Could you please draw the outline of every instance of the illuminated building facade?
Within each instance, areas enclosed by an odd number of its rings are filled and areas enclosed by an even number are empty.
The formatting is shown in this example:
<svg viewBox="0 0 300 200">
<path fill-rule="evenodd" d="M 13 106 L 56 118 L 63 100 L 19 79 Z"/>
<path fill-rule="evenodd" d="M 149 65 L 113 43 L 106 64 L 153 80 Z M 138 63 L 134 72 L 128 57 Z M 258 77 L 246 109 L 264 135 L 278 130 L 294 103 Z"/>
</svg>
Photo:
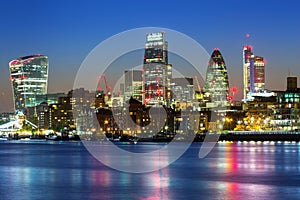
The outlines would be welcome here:
<svg viewBox="0 0 300 200">
<path fill-rule="evenodd" d="M 254 88 L 254 92 L 257 93 L 263 92 L 263 91 L 265 88 L 265 62 L 263 57 L 258 56 L 254 56 Z"/>
<path fill-rule="evenodd" d="M 243 68 L 244 76 L 243 75 L 244 82 L 244 100 L 249 100 L 254 93 L 265 93 L 265 62 L 264 58 L 259 56 L 255 56 L 252 51 L 252 47 L 247 45 L 248 46 L 244 46 L 243 51 Z"/>
<path fill-rule="evenodd" d="M 222 107 L 226 106 L 225 107 L 229 105 L 228 99 L 229 93 L 229 87 L 227 70 L 224 59 L 220 52 L 218 48 L 215 48 L 209 61 L 206 75 L 206 79 L 204 89 L 205 95 L 209 100 L 212 104 L 213 107 L 217 107 L 221 106 Z"/>
<path fill-rule="evenodd" d="M 124 84 L 125 90 L 125 99 L 128 100 L 132 97 L 133 98 L 141 102 L 143 102 L 143 88 L 142 75 L 142 71 L 140 70 L 127 70 L 124 72 L 125 80 L 125 86 Z"/>
<path fill-rule="evenodd" d="M 184 78 L 173 78 L 172 81 L 171 85 L 172 91 L 172 100 L 176 102 L 192 102 L 194 98 L 194 89 L 193 78 L 189 78 L 188 77 Z"/>
<path fill-rule="evenodd" d="M 34 55 L 22 57 L 11 61 L 9 64 L 10 72 L 10 77 L 12 85 L 14 104 L 14 108 L 16 112 L 24 112 L 27 107 L 32 107 L 37 105 L 41 103 L 36 98 L 37 95 L 45 95 L 47 92 L 48 70 L 48 56 L 39 55 Z"/>
<path fill-rule="evenodd" d="M 172 66 L 168 62 L 168 46 L 165 40 L 165 35 L 162 31 L 157 33 L 151 33 L 147 34 L 146 38 L 146 42 L 145 49 L 143 70 L 144 96 L 144 103 L 148 105 L 164 105 L 168 103 L 171 95 L 170 90 L 170 86 L 172 75 Z"/>
<path fill-rule="evenodd" d="M 254 70 L 253 69 L 253 67 L 250 67 L 251 63 L 250 65 L 251 56 L 253 55 L 252 51 L 252 47 L 250 46 L 244 46 L 243 51 L 243 70 L 244 76 L 243 74 L 244 90 L 243 88 L 244 95 L 244 99 L 247 99 L 247 94 L 249 93 L 250 89 L 250 84 L 251 80 L 250 75 L 250 69 Z M 253 72 L 252 73 L 253 75 Z"/>
</svg>

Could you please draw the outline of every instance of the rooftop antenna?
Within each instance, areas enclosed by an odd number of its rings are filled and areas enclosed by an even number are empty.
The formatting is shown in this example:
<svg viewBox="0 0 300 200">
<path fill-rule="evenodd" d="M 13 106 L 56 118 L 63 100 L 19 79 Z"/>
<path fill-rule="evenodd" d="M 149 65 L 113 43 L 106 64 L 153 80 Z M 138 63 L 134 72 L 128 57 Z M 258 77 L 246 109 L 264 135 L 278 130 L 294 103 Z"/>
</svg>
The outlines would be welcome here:
<svg viewBox="0 0 300 200">
<path fill-rule="evenodd" d="M 288 68 L 288 77 L 292 76 L 290 74 L 290 68 Z"/>
</svg>

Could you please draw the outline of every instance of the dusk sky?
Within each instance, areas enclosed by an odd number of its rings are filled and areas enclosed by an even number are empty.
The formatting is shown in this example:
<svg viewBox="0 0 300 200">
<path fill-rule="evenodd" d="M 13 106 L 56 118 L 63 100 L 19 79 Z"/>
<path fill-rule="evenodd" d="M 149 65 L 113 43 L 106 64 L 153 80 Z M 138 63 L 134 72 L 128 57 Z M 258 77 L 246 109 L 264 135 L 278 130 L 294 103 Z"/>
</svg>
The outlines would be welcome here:
<svg viewBox="0 0 300 200">
<path fill-rule="evenodd" d="M 289 70 L 291 75 L 299 77 L 300 73 L 299 59 L 300 33 L 299 1 L 254 0 L 250 1 L 233 0 L 175 1 L 112 1 L 35 1 L 31 0 L 15 1 L 0 1 L 0 4 L 0 103 L 0 112 L 13 111 L 12 96 L 8 64 L 11 60 L 19 57 L 34 54 L 41 54 L 49 56 L 49 93 L 66 92 L 72 89 L 75 75 L 81 63 L 91 50 L 102 41 L 120 32 L 135 28 L 146 27 L 163 27 L 181 32 L 191 37 L 199 43 L 211 54 L 215 46 L 219 48 L 225 60 L 228 70 L 231 87 L 238 86 L 240 98 L 242 94 L 242 48 L 246 41 L 245 34 L 250 33 L 249 44 L 253 46 L 254 53 L 265 58 L 267 62 L 266 69 L 266 88 L 273 90 L 285 89 Z"/>
</svg>

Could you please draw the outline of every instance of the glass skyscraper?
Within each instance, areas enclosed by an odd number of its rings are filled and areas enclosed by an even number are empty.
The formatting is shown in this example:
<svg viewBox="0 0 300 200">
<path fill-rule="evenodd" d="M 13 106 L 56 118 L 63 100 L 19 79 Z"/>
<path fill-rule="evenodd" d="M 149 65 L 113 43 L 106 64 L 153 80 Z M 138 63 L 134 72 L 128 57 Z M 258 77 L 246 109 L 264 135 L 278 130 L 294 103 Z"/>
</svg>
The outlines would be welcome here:
<svg viewBox="0 0 300 200">
<path fill-rule="evenodd" d="M 263 92 L 263 91 L 265 88 L 265 61 L 263 57 L 258 56 L 254 56 L 254 88 L 254 92 L 257 93 Z"/>
<path fill-rule="evenodd" d="M 145 51 L 144 58 L 143 72 L 144 94 L 144 104 L 153 105 L 164 105 L 168 103 L 170 99 L 170 86 L 172 75 L 172 66 L 168 62 L 168 46 L 165 40 L 165 35 L 162 31 L 157 33 L 151 33 L 147 34 L 146 39 Z"/>
<path fill-rule="evenodd" d="M 252 49 L 252 47 L 247 45 L 248 46 L 244 46 L 243 51 L 243 71 L 244 75 L 243 76 L 244 87 L 243 89 L 244 97 L 245 101 L 247 99 L 247 95 L 251 89 L 252 88 L 250 87 L 254 87 L 254 83 L 252 80 L 252 86 L 251 85 L 251 81 L 254 77 L 253 67 L 254 63 L 252 62 L 251 64 L 251 56 L 253 56 Z M 249 75 L 252 74 L 252 77 Z M 250 66 L 251 65 L 253 66 Z"/>
<path fill-rule="evenodd" d="M 247 45 L 243 47 L 243 68 L 244 78 L 243 76 L 244 82 L 244 100 L 248 100 L 252 98 L 250 97 L 255 94 L 264 93 L 265 87 L 265 62 L 264 58 L 259 56 L 255 56 L 253 52 L 252 51 L 252 47 Z"/>
<path fill-rule="evenodd" d="M 43 95 L 47 94 L 48 69 L 48 56 L 39 55 L 34 55 L 22 57 L 12 60 L 9 64 L 10 74 L 10 78 L 12 86 L 14 105 L 15 112 L 20 112 L 24 113 L 27 107 L 32 107 L 37 105 L 41 103 L 36 97 L 39 95 Z"/>
<path fill-rule="evenodd" d="M 204 88 L 205 96 L 209 98 L 209 101 L 213 103 L 214 107 L 220 107 L 218 106 L 224 107 L 228 106 L 228 97 L 229 87 L 227 70 L 224 59 L 220 52 L 218 48 L 215 48 L 213 52 L 209 61 L 206 75 L 206 79 Z"/>
</svg>

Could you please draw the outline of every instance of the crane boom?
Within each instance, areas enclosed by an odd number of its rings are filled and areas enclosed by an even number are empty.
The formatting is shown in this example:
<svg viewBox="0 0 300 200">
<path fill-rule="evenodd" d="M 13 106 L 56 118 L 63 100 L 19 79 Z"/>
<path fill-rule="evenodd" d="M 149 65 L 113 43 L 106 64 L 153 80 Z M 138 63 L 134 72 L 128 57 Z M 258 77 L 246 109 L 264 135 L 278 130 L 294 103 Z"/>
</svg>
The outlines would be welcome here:
<svg viewBox="0 0 300 200">
<path fill-rule="evenodd" d="M 197 76 L 195 76 L 195 78 L 199 92 L 202 93 L 201 91 L 201 87 Z"/>
<path fill-rule="evenodd" d="M 106 75 L 104 74 L 101 76 L 104 77 L 105 84 L 106 88 L 107 92 L 106 90 L 107 94 L 110 92 L 110 87 L 107 83 Z"/>
<path fill-rule="evenodd" d="M 99 76 L 98 79 L 97 87 L 97 91 L 100 91 L 101 89 L 100 80 L 101 82 L 101 76 Z"/>
</svg>

